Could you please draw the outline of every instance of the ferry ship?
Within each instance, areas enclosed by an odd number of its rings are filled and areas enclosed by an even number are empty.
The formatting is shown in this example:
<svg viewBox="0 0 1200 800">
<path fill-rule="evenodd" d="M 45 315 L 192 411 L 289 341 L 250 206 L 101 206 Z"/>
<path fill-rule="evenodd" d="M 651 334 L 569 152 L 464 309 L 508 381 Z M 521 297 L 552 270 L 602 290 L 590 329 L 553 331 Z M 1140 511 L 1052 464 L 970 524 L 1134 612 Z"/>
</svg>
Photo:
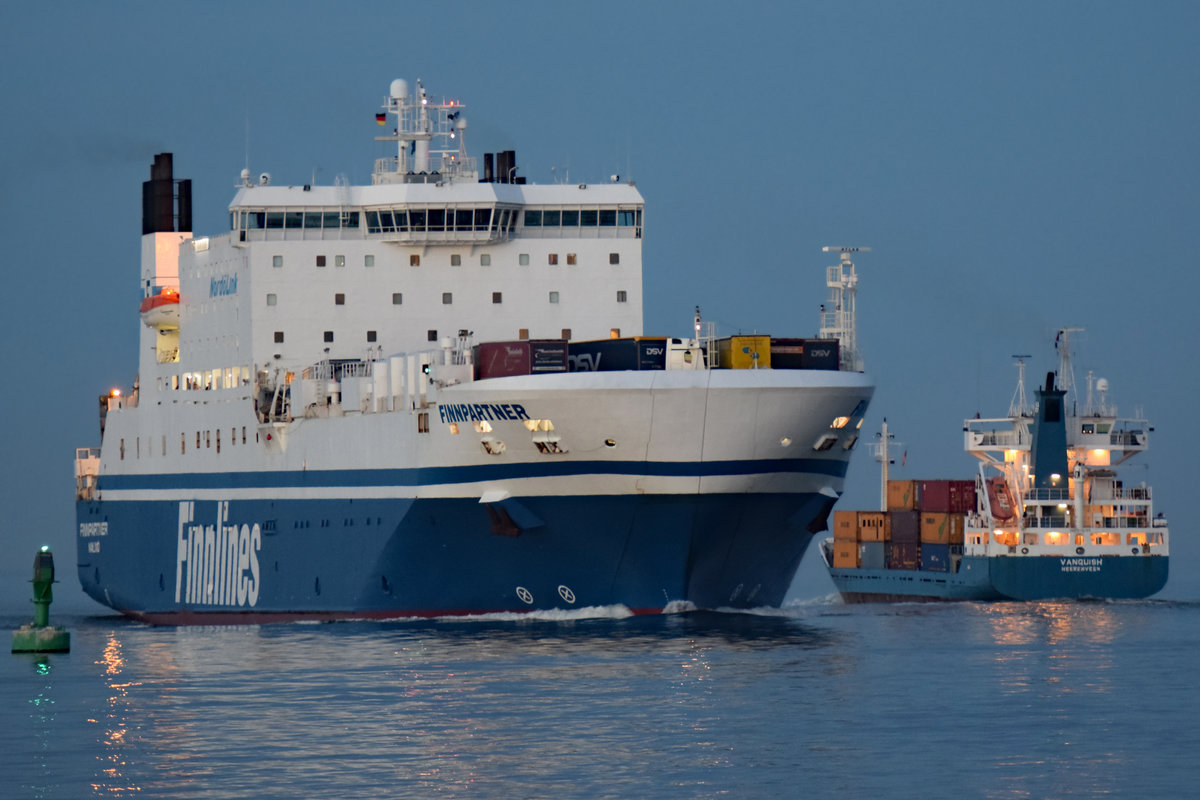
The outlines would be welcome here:
<svg viewBox="0 0 1200 800">
<path fill-rule="evenodd" d="M 175 178 L 171 154 L 158 155 L 143 189 L 138 371 L 131 388 L 100 397 L 101 445 L 76 450 L 78 573 L 83 589 L 102 604 L 151 623 L 199 624 L 301 619 L 387 618 L 624 605 L 637 614 L 679 608 L 779 605 L 814 533 L 827 529 L 874 385 L 861 368 L 853 332 L 854 266 L 847 247 L 826 273 L 837 299 L 814 338 L 724 337 L 686 305 L 687 338 L 645 336 L 642 329 L 643 198 L 633 181 L 537 185 L 519 175 L 514 151 L 485 154 L 481 167 L 467 152 L 464 106 L 395 80 L 376 119 L 385 128 L 370 185 L 283 185 L 245 169 L 229 209 L 230 230 L 210 237 L 191 233 L 191 183 Z"/>
<path fill-rule="evenodd" d="M 1118 477 L 1117 466 L 1147 450 L 1152 428 L 1144 418 L 1122 418 L 1108 401 L 1108 382 L 1088 375 L 1085 398 L 1076 398 L 1070 350 L 1071 329 L 1060 329 L 1055 341 L 1061 364 L 1036 391 L 1037 406 L 1029 407 L 1025 387 L 1025 356 L 1018 357 L 1018 384 L 1007 418 L 965 420 L 964 449 L 979 459 L 978 474 L 970 480 L 888 481 L 889 438 L 885 422 L 876 454 L 882 465 L 881 511 L 835 511 L 834 537 L 821 542 L 821 552 L 837 589 L 846 602 L 954 600 L 1142 599 L 1161 591 L 1168 579 L 1169 535 L 1166 517 L 1153 511 L 1152 489 L 1142 482 L 1129 487 Z"/>
</svg>

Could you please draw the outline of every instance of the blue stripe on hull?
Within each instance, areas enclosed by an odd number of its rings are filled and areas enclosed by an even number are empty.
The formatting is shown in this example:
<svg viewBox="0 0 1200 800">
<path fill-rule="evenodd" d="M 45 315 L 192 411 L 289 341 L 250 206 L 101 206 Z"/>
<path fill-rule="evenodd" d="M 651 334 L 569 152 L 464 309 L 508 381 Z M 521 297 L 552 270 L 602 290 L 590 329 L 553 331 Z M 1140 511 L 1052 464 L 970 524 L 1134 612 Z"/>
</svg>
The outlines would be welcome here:
<svg viewBox="0 0 1200 800">
<path fill-rule="evenodd" d="M 209 622 L 270 618 L 378 617 L 543 609 L 622 604 L 636 610 L 659 610 L 671 601 L 689 601 L 701 607 L 778 605 L 786 593 L 815 527 L 822 529 L 833 499 L 816 494 L 646 495 L 517 498 L 488 506 L 473 499 L 256 501 L 212 502 L 187 503 L 150 501 L 78 503 L 80 530 L 105 532 L 79 539 L 79 578 L 87 594 L 115 609 L 156 621 Z"/>
<path fill-rule="evenodd" d="M 689 462 L 685 461 L 542 461 L 499 464 L 391 469 L 357 469 L 106 475 L 99 477 L 99 490 L 147 490 L 180 489 L 354 487 L 411 487 L 578 475 L 629 475 L 675 477 L 740 476 L 762 473 L 800 473 L 845 477 L 848 459 L 793 458 Z"/>
<path fill-rule="evenodd" d="M 831 578 L 846 602 L 973 601 L 1102 598 L 1110 599 L 1139 599 L 1151 596 L 1163 588 L 1168 576 L 1168 558 L 1163 556 L 1096 556 L 1076 558 L 1047 557 L 967 557 L 963 558 L 958 573 L 912 570 L 830 569 Z"/>
</svg>

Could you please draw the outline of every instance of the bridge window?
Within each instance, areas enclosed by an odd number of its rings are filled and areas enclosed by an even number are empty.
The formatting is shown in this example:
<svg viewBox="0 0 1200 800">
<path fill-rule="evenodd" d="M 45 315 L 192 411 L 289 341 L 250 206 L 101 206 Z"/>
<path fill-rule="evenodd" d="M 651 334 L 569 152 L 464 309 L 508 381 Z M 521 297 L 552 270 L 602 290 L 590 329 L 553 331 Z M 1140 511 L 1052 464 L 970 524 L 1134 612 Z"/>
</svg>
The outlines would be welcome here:
<svg viewBox="0 0 1200 800">
<path fill-rule="evenodd" d="M 600 209 L 599 214 L 599 225 L 602 227 L 611 227 L 616 225 L 616 209 Z"/>
<path fill-rule="evenodd" d="M 561 213 L 557 210 L 548 210 L 543 212 L 543 225 L 546 227 L 560 227 Z"/>
<path fill-rule="evenodd" d="M 542 211 L 538 210 L 526 210 L 524 213 L 524 227 L 540 227 L 542 224 Z"/>
</svg>

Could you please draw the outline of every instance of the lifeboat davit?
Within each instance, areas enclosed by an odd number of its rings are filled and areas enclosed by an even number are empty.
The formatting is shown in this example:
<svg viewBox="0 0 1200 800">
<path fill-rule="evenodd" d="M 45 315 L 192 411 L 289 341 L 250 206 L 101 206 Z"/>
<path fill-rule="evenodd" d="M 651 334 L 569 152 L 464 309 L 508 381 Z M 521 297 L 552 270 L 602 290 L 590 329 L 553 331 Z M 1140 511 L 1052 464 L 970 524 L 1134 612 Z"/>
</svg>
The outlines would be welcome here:
<svg viewBox="0 0 1200 800">
<path fill-rule="evenodd" d="M 140 314 L 143 321 L 147 326 L 161 331 L 168 330 L 177 330 L 179 326 L 179 294 L 177 290 L 171 289 L 165 289 L 158 294 L 145 297 L 142 301 L 140 307 Z"/>
<path fill-rule="evenodd" d="M 1002 522 L 1013 519 L 1016 515 L 1015 503 L 1009 487 L 1002 477 L 994 477 L 987 480 L 987 488 L 992 517 L 996 520 Z"/>
</svg>

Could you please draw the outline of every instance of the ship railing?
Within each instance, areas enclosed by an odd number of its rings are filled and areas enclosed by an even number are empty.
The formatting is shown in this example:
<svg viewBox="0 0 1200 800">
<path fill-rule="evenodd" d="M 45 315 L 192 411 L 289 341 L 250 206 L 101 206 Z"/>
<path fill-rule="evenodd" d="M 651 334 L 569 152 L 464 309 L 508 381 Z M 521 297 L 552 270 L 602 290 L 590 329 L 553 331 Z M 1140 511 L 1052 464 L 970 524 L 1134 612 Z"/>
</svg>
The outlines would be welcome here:
<svg viewBox="0 0 1200 800">
<path fill-rule="evenodd" d="M 1069 488 L 1046 488 L 1033 488 L 1026 491 L 1024 497 L 1025 501 L 1066 501 L 1071 499 Z"/>
<path fill-rule="evenodd" d="M 1014 426 L 1013 419 L 974 419 L 967 421 L 964 427 L 966 449 L 992 448 L 999 449 L 1028 449 L 1032 440 L 1025 425 Z"/>
</svg>

